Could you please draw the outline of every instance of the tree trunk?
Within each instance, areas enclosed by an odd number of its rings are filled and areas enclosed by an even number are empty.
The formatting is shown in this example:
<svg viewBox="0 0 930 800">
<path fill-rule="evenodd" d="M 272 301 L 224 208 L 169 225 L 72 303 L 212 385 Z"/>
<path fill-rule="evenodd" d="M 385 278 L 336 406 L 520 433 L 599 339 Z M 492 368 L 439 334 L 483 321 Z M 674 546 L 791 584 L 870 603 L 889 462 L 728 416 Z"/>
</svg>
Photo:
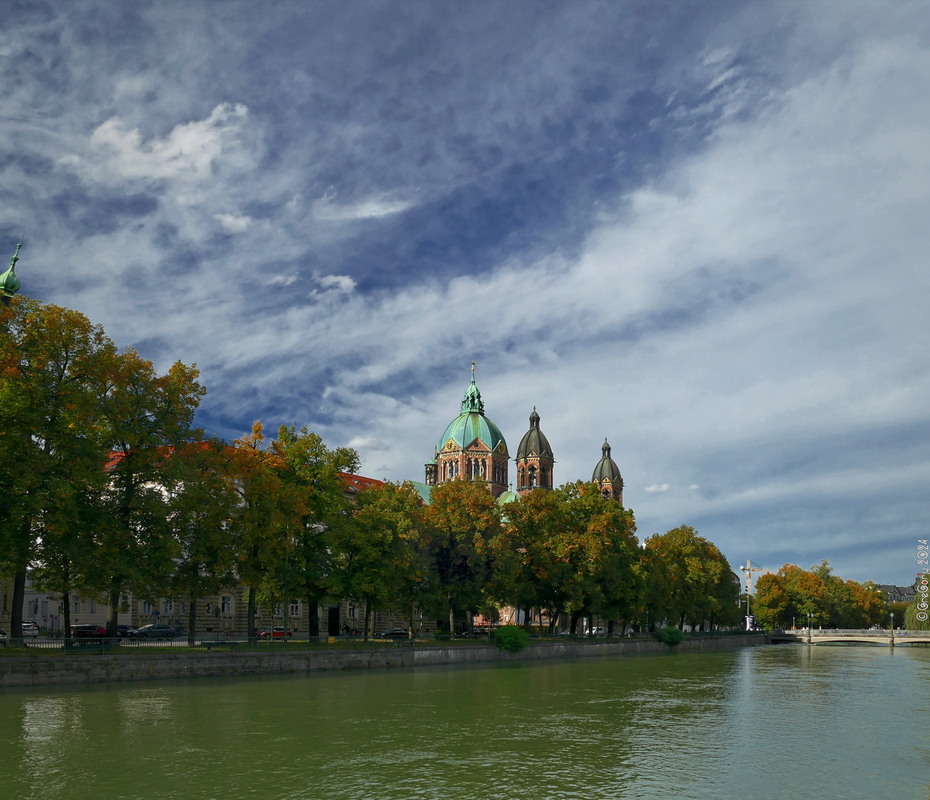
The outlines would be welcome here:
<svg viewBox="0 0 930 800">
<path fill-rule="evenodd" d="M 70 597 L 70 590 L 67 588 L 68 584 L 66 584 L 61 598 L 63 619 L 62 623 L 63 627 L 62 631 L 66 644 L 71 645 L 73 641 L 71 635 L 71 620 Z"/>
<path fill-rule="evenodd" d="M 249 643 L 254 646 L 257 642 L 257 636 L 255 628 L 254 621 L 257 609 L 256 598 L 256 588 L 250 585 L 248 593 L 247 626 L 247 635 Z"/>
<path fill-rule="evenodd" d="M 117 629 L 119 608 L 120 592 L 119 587 L 111 587 L 108 599 L 108 606 L 106 632 L 107 638 L 115 639 L 117 635 Z"/>
<path fill-rule="evenodd" d="M 27 565 L 25 562 L 16 566 L 14 577 L 11 613 L 11 627 L 10 636 L 15 646 L 24 646 L 22 635 L 22 614 L 24 602 L 27 576 Z"/>
<path fill-rule="evenodd" d="M 308 595 L 305 600 L 308 610 L 308 639 L 319 639 L 320 634 L 319 613 L 319 598 Z"/>
<path fill-rule="evenodd" d="M 195 637 L 196 619 L 197 615 L 196 608 L 197 599 L 196 595 L 191 594 L 188 599 L 189 604 L 188 617 L 188 646 L 194 646 L 195 642 Z"/>
</svg>

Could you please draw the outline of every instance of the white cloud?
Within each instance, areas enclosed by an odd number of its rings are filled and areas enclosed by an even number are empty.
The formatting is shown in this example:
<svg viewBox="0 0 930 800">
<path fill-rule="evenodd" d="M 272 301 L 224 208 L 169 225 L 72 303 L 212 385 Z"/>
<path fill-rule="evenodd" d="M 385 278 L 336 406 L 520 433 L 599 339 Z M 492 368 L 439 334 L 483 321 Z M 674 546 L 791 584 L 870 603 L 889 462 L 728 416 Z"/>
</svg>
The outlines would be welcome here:
<svg viewBox="0 0 930 800">
<path fill-rule="evenodd" d="M 643 491 L 650 493 L 661 493 L 668 492 L 670 488 L 670 484 L 665 483 L 663 484 L 653 484 L 644 488 Z"/>
<path fill-rule="evenodd" d="M 217 214 L 213 216 L 221 225 L 227 233 L 241 233 L 247 230 L 254 221 L 249 217 L 230 214 Z"/>
<path fill-rule="evenodd" d="M 402 213 L 415 205 L 412 201 L 393 198 L 383 195 L 376 195 L 350 204 L 339 204 L 335 201 L 336 193 L 332 191 L 313 203 L 312 212 L 315 218 L 322 221 L 350 221 L 381 218 Z"/>
<path fill-rule="evenodd" d="M 315 279 L 325 290 L 329 290 L 338 294 L 348 294 L 354 291 L 356 287 L 356 283 L 351 277 L 343 275 L 326 275 L 322 276 L 316 276 Z"/>
<path fill-rule="evenodd" d="M 138 128 L 129 129 L 123 121 L 115 117 L 101 124 L 91 136 L 90 143 L 96 156 L 93 168 L 103 170 L 99 178 L 151 179 L 203 179 L 209 177 L 214 164 L 234 137 L 248 115 L 248 109 L 242 104 L 224 103 L 216 106 L 207 118 L 177 125 L 164 138 L 154 138 L 144 141 Z"/>
<path fill-rule="evenodd" d="M 276 275 L 272 277 L 267 281 L 267 285 L 274 286 L 286 287 L 291 285 L 297 281 L 299 276 L 296 272 L 291 274 L 283 275 Z"/>
</svg>

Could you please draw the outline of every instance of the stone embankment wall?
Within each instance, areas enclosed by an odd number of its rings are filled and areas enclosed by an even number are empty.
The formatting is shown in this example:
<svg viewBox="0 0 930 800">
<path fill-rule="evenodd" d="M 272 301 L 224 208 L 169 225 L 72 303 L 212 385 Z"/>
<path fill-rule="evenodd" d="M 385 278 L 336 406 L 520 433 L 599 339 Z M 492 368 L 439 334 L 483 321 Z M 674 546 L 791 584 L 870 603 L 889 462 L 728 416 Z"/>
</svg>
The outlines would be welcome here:
<svg viewBox="0 0 930 800">
<path fill-rule="evenodd" d="M 491 662 L 602 657 L 669 651 L 670 647 L 657 641 L 632 639 L 614 643 L 591 643 L 577 642 L 532 644 L 517 654 L 501 652 L 494 646 L 450 646 L 382 647 L 363 650 L 339 649 L 338 645 L 328 649 L 300 650 L 298 644 L 289 645 L 286 652 L 259 653 L 241 652 L 182 653 L 141 655 L 84 654 L 52 657 L 0 657 L 0 687 L 20 687 L 162 679 L 297 674 L 329 670 L 375 669 L 441 665 L 460 665 Z M 674 649 L 684 651 L 741 647 L 768 643 L 767 639 L 756 635 L 687 639 Z"/>
</svg>

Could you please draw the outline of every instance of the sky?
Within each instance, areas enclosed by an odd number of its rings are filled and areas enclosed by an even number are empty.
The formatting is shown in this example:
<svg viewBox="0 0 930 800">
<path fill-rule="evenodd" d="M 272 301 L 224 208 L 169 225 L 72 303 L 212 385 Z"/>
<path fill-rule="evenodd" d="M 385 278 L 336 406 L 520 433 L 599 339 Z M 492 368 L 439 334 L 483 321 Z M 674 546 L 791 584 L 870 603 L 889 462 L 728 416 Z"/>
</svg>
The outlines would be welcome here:
<svg viewBox="0 0 930 800">
<path fill-rule="evenodd" d="M 749 560 L 763 570 L 828 561 L 841 578 L 909 585 L 917 574 L 916 540 L 930 537 L 930 366 L 927 257 L 930 243 L 930 20 L 924 0 L 809 2 L 447 0 L 274 2 L 6 0 L 0 26 L 0 259 L 26 234 L 17 269 L 24 295 L 79 310 L 164 370 L 177 360 L 196 364 L 207 391 L 196 420 L 207 432 L 233 440 L 260 418 L 267 428 L 305 425 L 332 446 L 354 446 L 366 477 L 417 481 L 468 386 L 473 361 L 487 416 L 502 429 L 513 457 L 534 406 L 555 453 L 555 484 L 589 479 L 608 439 L 642 538 L 687 524 L 718 546 L 735 568 Z"/>
</svg>

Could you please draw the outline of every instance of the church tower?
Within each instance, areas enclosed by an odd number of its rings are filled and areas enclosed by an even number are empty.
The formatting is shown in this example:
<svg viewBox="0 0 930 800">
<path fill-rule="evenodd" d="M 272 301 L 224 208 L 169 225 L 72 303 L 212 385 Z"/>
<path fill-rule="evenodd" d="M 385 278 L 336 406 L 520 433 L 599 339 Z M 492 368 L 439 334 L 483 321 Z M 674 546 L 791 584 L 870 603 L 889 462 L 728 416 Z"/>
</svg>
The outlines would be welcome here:
<svg viewBox="0 0 930 800">
<path fill-rule="evenodd" d="M 553 489 L 553 471 L 554 459 L 551 447 L 545 435 L 539 427 L 540 417 L 535 406 L 529 418 L 530 427 L 521 440 L 515 457 L 517 476 L 517 494 L 522 496 L 536 488 Z"/>
<path fill-rule="evenodd" d="M 457 478 L 467 478 L 485 481 L 495 498 L 507 490 L 509 454 L 505 440 L 497 425 L 485 416 L 483 401 L 475 380 L 475 362 L 472 362 L 472 372 L 471 381 L 461 403 L 459 415 L 447 426 L 435 449 L 435 459 L 425 464 L 425 483 L 431 486 L 441 484 Z"/>
<path fill-rule="evenodd" d="M 611 457 L 611 448 L 606 438 L 602 448 L 602 457 L 594 469 L 592 480 L 597 483 L 600 491 L 605 497 L 616 499 L 622 506 L 623 500 L 623 480 L 619 469 L 616 463 Z"/>
</svg>

